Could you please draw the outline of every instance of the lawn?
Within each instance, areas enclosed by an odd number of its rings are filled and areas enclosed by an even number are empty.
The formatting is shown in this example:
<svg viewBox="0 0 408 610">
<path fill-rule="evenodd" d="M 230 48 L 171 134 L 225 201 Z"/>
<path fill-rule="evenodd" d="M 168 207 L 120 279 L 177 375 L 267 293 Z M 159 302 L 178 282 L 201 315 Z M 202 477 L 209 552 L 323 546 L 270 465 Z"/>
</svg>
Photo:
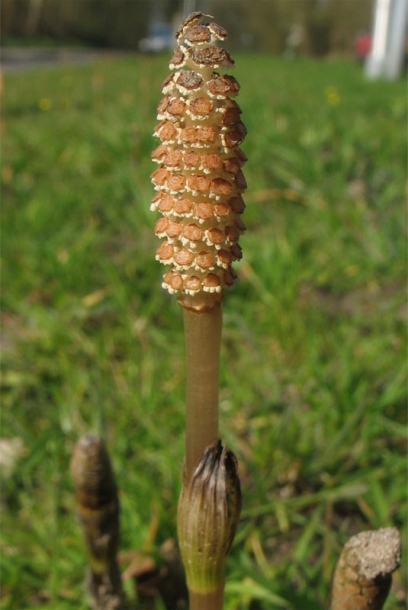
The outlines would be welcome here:
<svg viewBox="0 0 408 610">
<path fill-rule="evenodd" d="M 242 518 L 228 563 L 226 610 L 318 610 L 326 608 L 332 571 L 343 544 L 356 532 L 396 525 L 404 540 L 403 568 L 398 571 L 385 609 L 405 608 L 407 517 L 406 309 L 406 220 L 403 202 L 406 177 L 406 82 L 365 81 L 361 67 L 345 59 L 284 61 L 267 55 L 237 55 L 235 75 L 242 87 L 239 99 L 248 133 L 243 148 L 248 157 L 243 260 L 236 267 L 241 279 L 225 299 L 220 398 L 221 437 L 239 458 L 243 498 Z M 7 610 L 37 608 L 65 610 L 86 608 L 83 593 L 85 554 L 76 518 L 68 462 L 77 439 L 90 430 L 102 435 L 109 449 L 120 490 L 122 537 L 120 550 L 152 552 L 176 535 L 176 510 L 184 451 L 184 351 L 181 307 L 160 287 L 163 268 L 153 259 L 158 242 L 152 230 L 157 217 L 148 210 L 152 196 L 150 151 L 158 144 L 152 137 L 161 84 L 168 72 L 167 57 L 137 57 L 6 74 L 2 106 L 2 448 L 15 450 L 15 461 L 2 472 L 2 609 Z"/>
</svg>

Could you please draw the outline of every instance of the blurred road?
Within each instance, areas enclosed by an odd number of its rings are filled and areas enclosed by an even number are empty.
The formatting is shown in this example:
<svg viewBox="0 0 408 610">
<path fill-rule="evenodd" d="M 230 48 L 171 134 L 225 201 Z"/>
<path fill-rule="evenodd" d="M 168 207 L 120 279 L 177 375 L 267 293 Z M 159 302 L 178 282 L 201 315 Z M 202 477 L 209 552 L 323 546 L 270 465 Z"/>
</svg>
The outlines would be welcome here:
<svg viewBox="0 0 408 610">
<path fill-rule="evenodd" d="M 55 48 L 17 47 L 6 47 L 1 49 L 0 61 L 2 71 L 6 72 L 26 70 L 52 66 L 61 63 L 87 63 L 99 59 L 117 56 L 124 56 L 130 54 L 123 51 L 108 50 Z"/>
</svg>

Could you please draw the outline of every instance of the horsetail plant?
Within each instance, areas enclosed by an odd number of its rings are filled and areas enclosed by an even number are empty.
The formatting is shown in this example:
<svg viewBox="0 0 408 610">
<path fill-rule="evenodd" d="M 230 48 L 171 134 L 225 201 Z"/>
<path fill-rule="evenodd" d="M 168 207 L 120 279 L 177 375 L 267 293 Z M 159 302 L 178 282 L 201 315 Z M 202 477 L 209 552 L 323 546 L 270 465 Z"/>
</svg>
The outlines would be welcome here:
<svg viewBox="0 0 408 610">
<path fill-rule="evenodd" d="M 186 452 L 182 490 L 179 502 L 178 517 L 179 541 L 189 589 L 191 610 L 222 608 L 225 564 L 239 518 L 241 500 L 235 457 L 218 442 L 218 394 L 223 292 L 233 285 L 237 277 L 231 265 L 242 257 L 238 241 L 245 228 L 240 218 L 245 206 L 242 197 L 246 184 L 241 168 L 247 159 L 239 147 L 247 132 L 240 118 L 241 111 L 234 99 L 240 88 L 236 78 L 216 71 L 233 68 L 234 62 L 228 52 L 215 44 L 227 38 L 227 32 L 201 12 L 194 12 L 182 22 L 176 34 L 177 45 L 170 63 L 170 69 L 175 70 L 164 81 L 162 91 L 164 95 L 158 106 L 158 123 L 154 132 L 161 142 L 151 156 L 160 165 L 152 175 L 152 181 L 157 192 L 151 203 L 151 210 L 162 213 L 155 226 L 155 234 L 163 240 L 156 253 L 157 260 L 170 267 L 163 277 L 162 286 L 177 297 L 183 308 L 186 352 Z"/>
<path fill-rule="evenodd" d="M 376 531 L 366 531 L 352 536 L 344 546 L 334 572 L 331 596 L 331 610 L 381 610 L 388 596 L 392 581 L 392 573 L 399 567 L 401 551 L 401 539 L 397 528 L 383 528 Z"/>
<path fill-rule="evenodd" d="M 121 577 L 116 557 L 119 538 L 119 506 L 117 489 L 109 457 L 104 444 L 98 436 L 91 434 L 87 434 L 80 438 L 76 445 L 71 459 L 70 470 L 75 487 L 75 491 L 77 515 L 81 526 L 88 554 L 88 571 L 86 581 L 86 587 L 90 596 L 92 610 L 125 610 L 125 600 L 122 592 Z"/>
</svg>

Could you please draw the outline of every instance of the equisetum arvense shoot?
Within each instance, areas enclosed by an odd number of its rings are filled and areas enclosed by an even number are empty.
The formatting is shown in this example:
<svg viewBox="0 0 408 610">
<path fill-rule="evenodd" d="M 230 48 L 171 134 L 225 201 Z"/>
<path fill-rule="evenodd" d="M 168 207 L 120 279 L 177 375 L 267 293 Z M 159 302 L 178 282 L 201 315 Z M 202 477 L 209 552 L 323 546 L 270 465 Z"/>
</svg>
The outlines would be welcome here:
<svg viewBox="0 0 408 610">
<path fill-rule="evenodd" d="M 241 109 L 235 100 L 240 88 L 235 77 L 222 73 L 234 67 L 234 61 L 226 50 L 216 45 L 227 38 L 226 30 L 212 21 L 210 16 L 195 11 L 183 21 L 176 34 L 177 45 L 170 63 L 171 74 L 164 81 L 162 91 L 164 96 L 158 106 L 158 123 L 154 132 L 161 142 L 151 156 L 160 165 L 151 176 L 156 192 L 151 204 L 152 211 L 161 213 L 155 225 L 155 233 L 162 240 L 156 252 L 156 259 L 168 267 L 161 285 L 171 294 L 175 294 L 183 308 L 186 350 L 186 453 L 182 492 L 179 500 L 178 521 L 179 541 L 188 584 L 191 610 L 222 608 L 225 562 L 239 518 L 241 499 L 236 459 L 231 452 L 223 449 L 218 437 L 218 398 L 220 349 L 222 322 L 222 303 L 225 289 L 232 287 L 237 277 L 232 265 L 242 257 L 238 240 L 246 229 L 240 217 L 245 207 L 242 194 L 247 185 L 241 169 L 247 158 L 240 148 L 247 132 L 241 120 Z M 212 536 L 210 532 L 217 532 L 226 539 Z"/>
</svg>

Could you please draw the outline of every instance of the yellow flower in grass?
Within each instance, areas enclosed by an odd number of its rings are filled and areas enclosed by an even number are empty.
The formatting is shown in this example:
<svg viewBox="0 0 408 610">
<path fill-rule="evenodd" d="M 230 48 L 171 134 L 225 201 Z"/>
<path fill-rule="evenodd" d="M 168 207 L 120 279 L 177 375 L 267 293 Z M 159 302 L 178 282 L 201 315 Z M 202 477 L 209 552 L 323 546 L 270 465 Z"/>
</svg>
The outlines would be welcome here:
<svg viewBox="0 0 408 610">
<path fill-rule="evenodd" d="M 326 101 L 329 106 L 336 106 L 340 103 L 341 99 L 338 91 L 335 86 L 331 85 L 330 85 L 325 88 L 325 95 Z"/>
<path fill-rule="evenodd" d="M 51 109 L 53 104 L 52 105 L 52 101 L 48 98 L 41 98 L 38 103 L 38 105 L 39 109 L 43 111 L 47 111 Z"/>
</svg>

